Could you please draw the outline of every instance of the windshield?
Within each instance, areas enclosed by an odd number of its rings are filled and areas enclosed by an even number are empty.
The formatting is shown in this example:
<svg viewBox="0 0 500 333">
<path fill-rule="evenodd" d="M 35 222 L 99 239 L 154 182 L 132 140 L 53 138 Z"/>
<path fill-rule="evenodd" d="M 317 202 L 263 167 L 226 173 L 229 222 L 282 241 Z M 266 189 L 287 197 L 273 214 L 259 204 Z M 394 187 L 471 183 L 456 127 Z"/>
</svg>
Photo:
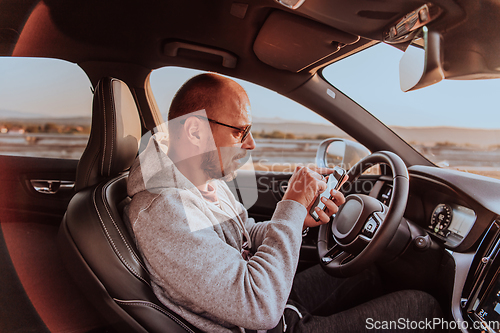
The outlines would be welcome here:
<svg viewBox="0 0 500 333">
<path fill-rule="evenodd" d="M 399 61 L 403 53 L 399 50 L 386 44 L 377 45 L 332 64 L 325 68 L 322 73 L 325 79 L 379 119 L 428 159 L 439 166 L 500 178 L 500 95 L 500 80 L 480 80 L 462 81 L 444 80 L 434 85 L 419 90 L 403 93 L 399 85 Z"/>
</svg>

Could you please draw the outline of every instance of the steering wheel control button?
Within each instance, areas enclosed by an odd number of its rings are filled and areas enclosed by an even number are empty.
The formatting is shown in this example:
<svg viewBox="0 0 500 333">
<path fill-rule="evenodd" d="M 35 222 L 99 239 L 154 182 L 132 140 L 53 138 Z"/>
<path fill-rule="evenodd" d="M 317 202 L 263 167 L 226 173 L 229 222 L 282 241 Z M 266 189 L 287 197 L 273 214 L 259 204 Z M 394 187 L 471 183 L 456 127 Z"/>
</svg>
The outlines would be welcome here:
<svg viewBox="0 0 500 333">
<path fill-rule="evenodd" d="M 378 224 L 373 217 L 370 217 L 366 223 L 362 231 L 362 234 L 370 238 L 372 238 L 378 227 Z"/>
</svg>

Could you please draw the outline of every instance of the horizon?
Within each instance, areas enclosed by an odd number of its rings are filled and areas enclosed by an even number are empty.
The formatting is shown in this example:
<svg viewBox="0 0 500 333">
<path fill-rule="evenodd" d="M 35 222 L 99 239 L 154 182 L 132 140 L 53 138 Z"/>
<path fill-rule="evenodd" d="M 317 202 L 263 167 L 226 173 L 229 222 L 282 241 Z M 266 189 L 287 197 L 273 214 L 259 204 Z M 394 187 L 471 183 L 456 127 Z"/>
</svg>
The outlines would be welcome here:
<svg viewBox="0 0 500 333">
<path fill-rule="evenodd" d="M 0 122 L 17 121 L 27 121 L 31 120 L 44 121 L 56 120 L 73 119 L 86 119 L 91 120 L 91 115 L 75 115 L 59 116 L 29 113 L 25 113 L 17 111 L 4 110 L 0 109 Z M 331 126 L 332 128 L 336 128 L 336 126 L 330 123 L 305 121 L 292 119 L 287 119 L 275 116 L 273 117 L 253 116 L 253 122 L 256 123 L 275 124 L 277 121 L 281 124 L 293 123 L 294 124 L 300 123 L 305 124 L 321 126 Z M 495 131 L 500 130 L 500 128 L 495 128 L 465 127 L 444 125 L 426 126 L 416 126 L 394 125 L 390 125 L 384 124 L 389 128 L 399 128 L 420 130 L 425 129 L 447 129 L 466 130 Z M 17 114 L 23 116 L 15 117 L 4 117 L 4 112 Z"/>
</svg>

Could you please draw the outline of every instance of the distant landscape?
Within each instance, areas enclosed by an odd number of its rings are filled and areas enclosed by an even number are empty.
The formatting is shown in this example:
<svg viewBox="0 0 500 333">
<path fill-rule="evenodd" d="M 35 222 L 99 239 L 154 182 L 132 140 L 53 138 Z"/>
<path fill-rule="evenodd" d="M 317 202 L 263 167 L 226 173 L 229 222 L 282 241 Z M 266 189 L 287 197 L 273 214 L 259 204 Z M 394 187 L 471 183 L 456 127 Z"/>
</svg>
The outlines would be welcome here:
<svg viewBox="0 0 500 333">
<path fill-rule="evenodd" d="M 60 133 L 69 134 L 73 133 L 88 134 L 90 133 L 91 118 L 89 117 L 52 118 L 44 118 L 35 116 L 31 117 L 6 117 L 6 114 L 13 114 L 11 113 L 0 112 L 0 133 Z"/>
<path fill-rule="evenodd" d="M 500 130 L 467 129 L 447 127 L 420 128 L 414 127 L 390 127 L 394 132 L 408 142 L 417 150 L 430 160 L 442 166 L 500 178 Z M 67 118 L 43 118 L 36 115 L 22 116 L 9 112 L 0 112 L 0 154 L 78 159 L 85 148 L 90 130 L 91 117 Z M 322 140 L 329 137 L 351 138 L 341 130 L 332 125 L 292 121 L 276 118 L 254 118 L 252 128 L 252 133 L 257 142 L 257 149 L 251 153 L 255 165 L 272 165 L 278 163 L 313 163 L 317 147 Z"/>
<path fill-rule="evenodd" d="M 455 145 L 467 147 L 475 146 L 482 148 L 490 148 L 500 146 L 500 129 L 470 129 L 447 127 L 409 127 L 389 126 L 393 131 L 410 144 L 414 144 L 426 146 L 443 145 Z M 287 133 L 293 133 L 297 138 L 321 136 L 332 137 L 351 138 L 336 126 L 332 125 L 290 121 L 277 118 L 268 119 L 262 118 L 255 118 L 252 127 L 252 133 L 258 133 L 262 131 L 269 133 L 275 131 L 279 131 Z"/>
</svg>

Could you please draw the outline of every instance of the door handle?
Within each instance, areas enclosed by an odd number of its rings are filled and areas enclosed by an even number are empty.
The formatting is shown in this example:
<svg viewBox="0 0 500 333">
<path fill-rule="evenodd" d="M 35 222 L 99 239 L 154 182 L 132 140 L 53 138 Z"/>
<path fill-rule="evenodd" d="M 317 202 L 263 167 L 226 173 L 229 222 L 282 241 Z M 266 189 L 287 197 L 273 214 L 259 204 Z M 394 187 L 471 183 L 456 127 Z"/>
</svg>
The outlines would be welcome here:
<svg viewBox="0 0 500 333">
<path fill-rule="evenodd" d="M 37 192 L 45 194 L 54 194 L 59 191 L 63 191 L 72 190 L 75 184 L 74 181 L 56 180 L 30 180 L 32 186 Z"/>
</svg>

